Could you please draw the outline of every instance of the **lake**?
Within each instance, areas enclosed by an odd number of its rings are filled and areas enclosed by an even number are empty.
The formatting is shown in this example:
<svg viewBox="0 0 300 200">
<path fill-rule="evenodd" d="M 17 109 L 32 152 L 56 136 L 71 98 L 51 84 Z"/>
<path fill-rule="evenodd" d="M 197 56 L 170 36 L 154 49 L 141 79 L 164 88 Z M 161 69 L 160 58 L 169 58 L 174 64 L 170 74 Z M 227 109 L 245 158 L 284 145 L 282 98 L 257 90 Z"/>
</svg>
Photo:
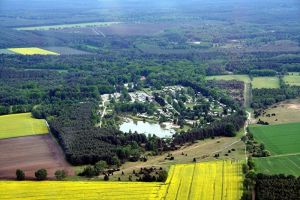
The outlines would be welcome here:
<svg viewBox="0 0 300 200">
<path fill-rule="evenodd" d="M 175 130 L 171 129 L 168 129 L 164 128 L 158 124 L 140 121 L 134 121 L 131 119 L 125 119 L 127 120 L 120 125 L 120 129 L 122 132 L 126 132 L 128 133 L 131 129 L 131 132 L 143 133 L 147 135 L 149 134 L 153 134 L 161 138 L 171 137 L 174 133 L 175 135 Z"/>
</svg>

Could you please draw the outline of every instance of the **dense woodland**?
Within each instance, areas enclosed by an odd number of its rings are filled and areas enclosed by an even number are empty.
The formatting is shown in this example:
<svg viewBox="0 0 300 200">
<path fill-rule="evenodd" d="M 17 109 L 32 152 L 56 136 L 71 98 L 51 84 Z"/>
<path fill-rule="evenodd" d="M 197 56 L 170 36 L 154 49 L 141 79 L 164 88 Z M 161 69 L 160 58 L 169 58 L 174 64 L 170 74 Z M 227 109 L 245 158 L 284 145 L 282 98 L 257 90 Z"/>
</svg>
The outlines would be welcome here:
<svg viewBox="0 0 300 200">
<path fill-rule="evenodd" d="M 299 177 L 297 178 L 293 176 L 277 175 L 273 175 L 273 176 L 261 174 L 257 174 L 255 181 L 256 182 L 255 187 L 256 199 L 261 200 L 276 200 L 289 199 L 293 200 L 300 199 L 300 179 Z"/>
</svg>

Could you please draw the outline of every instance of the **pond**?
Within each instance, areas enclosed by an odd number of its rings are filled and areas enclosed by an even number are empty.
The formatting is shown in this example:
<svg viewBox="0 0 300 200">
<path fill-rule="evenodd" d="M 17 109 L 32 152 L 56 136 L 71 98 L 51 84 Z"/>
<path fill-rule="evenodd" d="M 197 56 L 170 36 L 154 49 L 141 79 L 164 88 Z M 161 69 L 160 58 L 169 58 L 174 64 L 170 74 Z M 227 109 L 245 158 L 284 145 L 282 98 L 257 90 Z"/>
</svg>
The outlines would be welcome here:
<svg viewBox="0 0 300 200">
<path fill-rule="evenodd" d="M 131 129 L 131 132 L 143 133 L 147 135 L 149 134 L 153 134 L 161 138 L 165 138 L 170 137 L 174 134 L 175 134 L 175 130 L 171 129 L 172 128 L 168 129 L 163 127 L 159 124 L 140 121 L 133 121 L 132 119 L 128 119 L 128 117 L 125 122 L 124 122 L 120 125 L 120 129 L 122 132 L 126 132 L 128 133 Z"/>
</svg>

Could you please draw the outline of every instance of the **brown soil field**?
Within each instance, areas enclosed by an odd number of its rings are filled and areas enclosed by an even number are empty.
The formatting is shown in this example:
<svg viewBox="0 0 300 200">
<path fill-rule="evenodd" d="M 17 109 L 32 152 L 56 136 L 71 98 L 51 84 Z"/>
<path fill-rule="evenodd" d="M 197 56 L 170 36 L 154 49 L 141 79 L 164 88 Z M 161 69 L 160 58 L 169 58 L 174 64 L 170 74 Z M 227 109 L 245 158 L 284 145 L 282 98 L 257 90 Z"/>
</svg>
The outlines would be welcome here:
<svg viewBox="0 0 300 200">
<path fill-rule="evenodd" d="M 66 162 L 64 155 L 62 151 L 54 139 L 48 134 L 48 135 L 29 136 L 9 139 L 4 139 L 0 140 L 0 178 L 5 179 L 13 179 L 16 177 L 15 173 L 16 169 L 20 169 L 25 172 L 26 178 L 30 179 L 34 178 L 35 171 L 41 168 L 45 168 L 47 170 L 49 178 L 54 178 L 54 174 L 56 170 L 61 170 L 63 169 L 67 171 L 69 175 L 74 175 L 74 171 L 71 165 Z"/>
</svg>

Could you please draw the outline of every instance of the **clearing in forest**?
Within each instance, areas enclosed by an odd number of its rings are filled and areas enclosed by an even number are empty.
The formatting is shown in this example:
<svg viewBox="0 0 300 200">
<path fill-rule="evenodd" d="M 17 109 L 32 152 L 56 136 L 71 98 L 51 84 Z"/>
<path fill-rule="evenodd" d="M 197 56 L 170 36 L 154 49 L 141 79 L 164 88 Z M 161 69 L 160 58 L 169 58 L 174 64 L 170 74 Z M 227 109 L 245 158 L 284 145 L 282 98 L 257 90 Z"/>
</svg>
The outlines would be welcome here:
<svg viewBox="0 0 300 200">
<path fill-rule="evenodd" d="M 280 87 L 279 82 L 279 78 L 277 77 L 254 77 L 252 81 L 252 86 L 254 89 L 269 88 L 278 88 Z"/>
<path fill-rule="evenodd" d="M 233 80 L 242 81 L 246 83 L 250 83 L 251 81 L 249 76 L 247 75 L 218 75 L 216 76 L 209 76 L 208 75 L 207 80 Z"/>
<path fill-rule="evenodd" d="M 13 114 L 0 116 L 0 139 L 17 137 L 24 136 L 33 135 L 44 134 L 48 133 L 48 128 L 46 124 L 46 121 L 42 119 L 38 119 L 32 118 L 32 117 L 31 113 L 22 113 L 20 114 Z"/>
<path fill-rule="evenodd" d="M 289 73 L 289 75 L 285 75 L 283 79 L 285 82 L 286 83 L 290 85 L 300 86 L 300 72 L 292 72 L 294 73 Z"/>
<path fill-rule="evenodd" d="M 61 54 L 51 51 L 50 51 L 43 49 L 35 47 L 30 47 L 28 48 L 9 48 L 8 50 L 18 54 L 27 55 L 59 55 Z"/>
<path fill-rule="evenodd" d="M 224 200 L 235 200 L 240 199 L 243 191 L 243 179 L 241 166 L 241 162 L 223 161 L 217 161 L 215 162 L 207 162 L 191 164 L 184 164 L 176 165 L 171 167 L 167 181 L 164 183 L 124 182 L 85 182 L 79 181 L 75 182 L 69 181 L 54 182 L 56 181 L 34 182 L 11 182 L 4 181 L 0 182 L 0 194 L 3 199 L 13 199 L 17 197 L 22 198 L 31 198 L 34 196 L 41 200 L 52 199 L 54 195 L 56 198 L 63 199 L 136 199 L 161 199 L 172 200 L 176 199 L 181 200 L 189 199 Z"/>
<path fill-rule="evenodd" d="M 279 78 L 277 77 L 254 77 L 252 81 L 248 75 L 218 75 L 216 76 L 209 76 L 208 75 L 207 80 L 226 80 L 224 81 L 233 80 L 242 81 L 245 83 L 252 83 L 252 88 L 260 89 L 263 88 L 278 88 L 280 87 L 279 82 Z"/>
<path fill-rule="evenodd" d="M 281 102 L 274 105 L 266 109 L 264 114 L 259 116 L 259 118 L 263 121 L 267 122 L 272 125 L 275 124 L 292 123 L 296 122 L 300 122 L 300 98 L 296 98 L 298 99 L 292 99 Z"/>
</svg>

